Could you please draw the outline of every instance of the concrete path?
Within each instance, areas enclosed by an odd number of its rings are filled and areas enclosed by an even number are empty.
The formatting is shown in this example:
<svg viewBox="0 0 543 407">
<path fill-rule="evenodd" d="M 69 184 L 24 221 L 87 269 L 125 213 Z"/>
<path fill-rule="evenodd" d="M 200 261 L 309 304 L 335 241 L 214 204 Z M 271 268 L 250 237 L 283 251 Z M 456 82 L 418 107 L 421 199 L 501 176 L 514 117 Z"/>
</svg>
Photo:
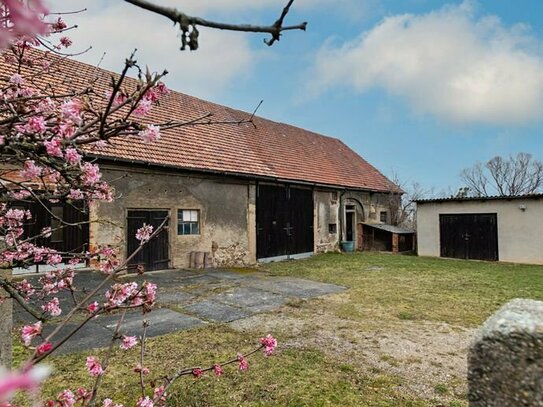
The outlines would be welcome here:
<svg viewBox="0 0 543 407">
<path fill-rule="evenodd" d="M 343 291 L 345 287 L 290 277 L 274 277 L 258 272 L 247 273 L 218 270 L 189 271 L 185 270 L 170 270 L 148 273 L 143 276 L 132 275 L 121 277 L 120 281 L 140 281 L 147 280 L 158 284 L 157 306 L 152 312 L 144 315 L 139 311 L 127 313 L 121 332 L 128 335 L 142 335 L 142 320 L 150 321 L 147 333 L 149 337 L 197 327 L 207 323 L 228 322 L 245 318 L 257 313 L 268 312 L 278 309 L 290 300 L 306 299 Z M 69 353 L 97 347 L 103 347 L 109 344 L 118 319 L 115 315 L 103 315 L 88 323 L 59 349 L 58 353 Z M 87 271 L 77 273 L 75 283 L 78 288 L 90 290 L 102 280 L 103 276 L 98 273 Z M 14 310 L 14 318 L 17 323 L 33 322 L 32 317 L 17 306 Z M 69 326 L 60 331 L 57 338 L 63 337 L 74 326 Z M 45 334 L 52 331 L 55 325 L 49 324 L 44 327 Z M 31 280 L 38 278 L 32 275 Z"/>
</svg>

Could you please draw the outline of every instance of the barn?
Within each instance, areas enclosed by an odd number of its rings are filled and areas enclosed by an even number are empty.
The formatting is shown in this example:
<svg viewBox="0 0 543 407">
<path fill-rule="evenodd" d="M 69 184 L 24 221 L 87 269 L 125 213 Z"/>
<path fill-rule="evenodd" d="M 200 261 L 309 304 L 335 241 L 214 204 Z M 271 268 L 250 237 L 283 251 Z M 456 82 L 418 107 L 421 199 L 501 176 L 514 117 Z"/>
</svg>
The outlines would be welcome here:
<svg viewBox="0 0 543 407">
<path fill-rule="evenodd" d="M 418 255 L 427 256 L 496 261 L 543 264 L 543 193 L 521 196 L 504 196 L 417 200 L 417 227 Z"/>
<path fill-rule="evenodd" d="M 391 203 L 400 198 L 401 190 L 374 167 L 338 139 L 260 117 L 178 92 L 172 91 L 160 98 L 160 105 L 152 109 L 146 120 L 157 123 L 190 121 L 200 117 L 211 117 L 215 124 L 162 129 L 160 140 L 146 144 L 137 135 L 116 139 L 110 144 L 88 152 L 87 159 L 99 162 L 103 177 L 116 189 L 113 203 L 94 203 L 84 211 L 79 220 L 89 219 L 89 226 L 73 232 L 78 236 L 54 236 L 56 245 L 66 251 L 72 250 L 73 242 L 84 249 L 110 246 L 116 248 L 124 259 L 138 246 L 134 232 L 145 223 L 158 226 L 166 219 L 167 227 L 129 263 L 131 267 L 143 266 L 148 270 L 202 266 L 241 266 L 266 261 L 307 256 L 313 253 L 338 250 L 341 241 L 352 241 L 357 249 L 362 249 L 361 224 L 378 222 L 390 217 Z M 63 59 L 61 67 L 50 73 L 50 85 L 77 87 L 85 86 L 91 77 L 96 93 L 105 92 L 114 73 L 70 59 Z M 58 217 L 74 216 L 65 208 L 60 207 L 53 210 Z M 52 221 L 45 212 L 41 223 Z"/>
</svg>

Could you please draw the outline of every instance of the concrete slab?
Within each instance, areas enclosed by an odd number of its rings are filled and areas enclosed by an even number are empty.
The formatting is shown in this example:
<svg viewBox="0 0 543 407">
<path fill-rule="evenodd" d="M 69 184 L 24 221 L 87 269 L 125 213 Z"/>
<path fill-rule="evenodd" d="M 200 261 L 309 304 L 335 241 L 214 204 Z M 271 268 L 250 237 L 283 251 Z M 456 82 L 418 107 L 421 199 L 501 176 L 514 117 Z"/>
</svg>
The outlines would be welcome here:
<svg viewBox="0 0 543 407">
<path fill-rule="evenodd" d="M 270 292 L 250 287 L 237 287 L 227 292 L 221 293 L 207 299 L 210 301 L 217 301 L 238 307 L 253 313 L 264 312 L 279 308 L 286 302 L 286 298 L 284 296 Z"/>
<path fill-rule="evenodd" d="M 210 276 L 216 278 L 223 280 L 235 280 L 233 281 L 241 280 L 245 280 L 253 275 L 252 273 L 239 273 L 227 271 L 211 270 L 207 271 L 205 271 L 205 274 Z"/>
<path fill-rule="evenodd" d="M 123 323 L 121 331 L 123 334 L 141 336 L 143 333 L 143 320 L 149 321 L 149 326 L 147 329 L 147 336 L 151 337 L 161 335 L 180 330 L 195 328 L 203 323 L 200 319 L 166 309 L 158 309 L 144 315 L 140 312 L 134 312 L 127 314 Z M 96 319 L 96 323 L 108 329 L 112 332 L 116 327 L 118 320 L 118 316 L 112 315 Z"/>
<path fill-rule="evenodd" d="M 184 304 L 195 298 L 195 296 L 187 292 L 178 290 L 176 291 L 160 291 L 160 287 L 157 294 L 157 302 L 160 304 Z"/>
<path fill-rule="evenodd" d="M 185 310 L 198 316 L 212 321 L 225 322 L 229 322 L 249 316 L 250 313 L 234 307 L 214 301 L 208 300 L 204 301 L 198 302 L 184 308 Z"/>
<path fill-rule="evenodd" d="M 53 353 L 56 355 L 72 353 L 89 349 L 104 347 L 108 346 L 111 342 L 113 331 L 106 328 L 92 321 L 84 326 L 57 350 Z M 77 326 L 76 324 L 68 324 L 61 329 L 53 338 L 52 342 L 53 344 L 63 338 Z M 43 329 L 44 337 L 48 335 L 54 330 L 55 326 L 49 325 L 45 325 Z"/>
</svg>

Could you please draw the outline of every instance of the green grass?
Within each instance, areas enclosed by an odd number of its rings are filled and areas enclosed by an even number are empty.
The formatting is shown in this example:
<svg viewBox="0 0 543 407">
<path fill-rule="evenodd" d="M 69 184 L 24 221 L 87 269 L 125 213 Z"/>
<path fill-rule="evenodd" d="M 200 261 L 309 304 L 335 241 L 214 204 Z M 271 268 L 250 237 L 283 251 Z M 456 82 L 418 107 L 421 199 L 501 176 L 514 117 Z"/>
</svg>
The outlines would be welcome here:
<svg viewBox="0 0 543 407">
<path fill-rule="evenodd" d="M 388 317 L 403 320 L 423 320 L 440 321 L 470 327 L 479 325 L 502 305 L 512 298 L 524 298 L 543 299 L 543 266 L 497 263 L 369 253 L 345 254 L 331 253 L 304 260 L 266 264 L 263 269 L 275 275 L 285 275 L 305 278 L 342 285 L 349 287 L 349 301 L 345 304 L 338 304 L 334 311 L 339 316 L 356 320 L 367 318 L 367 309 Z"/>
<path fill-rule="evenodd" d="M 543 267 L 423 258 L 370 253 L 352 255 L 332 254 L 316 256 L 306 260 L 267 264 L 259 269 L 272 275 L 291 276 L 344 285 L 349 291 L 337 296 L 288 303 L 287 307 L 272 315 L 300 318 L 312 316 L 316 313 L 330 314 L 345 322 L 345 332 L 339 327 L 337 335 L 349 335 L 349 324 L 356 324 L 356 332 L 389 327 L 401 330 L 401 324 L 416 324 L 426 320 L 443 322 L 464 327 L 476 327 L 508 300 L 517 297 L 543 299 Z M 421 399 L 404 390 L 403 378 L 366 364 L 365 360 L 338 360 L 318 344 L 300 345 L 300 336 L 286 326 L 275 331 L 280 344 L 277 354 L 268 358 L 258 355 L 251 357 L 249 372 L 240 372 L 229 366 L 220 380 L 210 375 L 197 380 L 187 377 L 180 379 L 174 387 L 170 405 L 175 406 L 435 406 L 467 406 L 465 395 L 454 393 L 455 383 L 436 383 L 429 385 L 435 399 Z M 146 362 L 152 373 L 148 381 L 156 380 L 180 367 L 204 365 L 229 358 L 238 351 L 250 350 L 258 337 L 268 332 L 234 330 L 226 325 L 212 325 L 189 331 L 175 333 L 148 340 Z M 138 396 L 138 377 L 130 371 L 138 361 L 138 350 L 123 351 L 117 349 L 112 367 L 105 377 L 101 395 L 114 395 L 115 401 L 131 405 Z M 54 368 L 54 373 L 44 387 L 44 395 L 53 396 L 66 387 L 91 386 L 91 381 L 84 368 L 85 353 L 53 358 L 49 362 Z M 384 353 L 380 361 L 392 366 L 399 366 L 399 361 Z M 17 361 L 27 354 L 20 346 L 16 346 Z M 319 325 L 303 328 L 312 331 L 319 333 Z M 408 365 L 420 363 L 418 359 L 410 359 Z M 96 351 L 98 357 L 103 356 L 103 351 Z"/>
</svg>

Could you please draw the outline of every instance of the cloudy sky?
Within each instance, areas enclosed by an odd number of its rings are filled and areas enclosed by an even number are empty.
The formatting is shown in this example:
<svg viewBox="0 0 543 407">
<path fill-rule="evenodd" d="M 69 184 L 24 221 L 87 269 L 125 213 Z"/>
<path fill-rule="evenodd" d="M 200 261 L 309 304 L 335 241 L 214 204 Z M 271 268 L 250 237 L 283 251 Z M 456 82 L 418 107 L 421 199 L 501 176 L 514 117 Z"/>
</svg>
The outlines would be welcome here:
<svg viewBox="0 0 543 407">
<path fill-rule="evenodd" d="M 543 161 L 543 2 L 539 0 L 478 0 L 453 1 L 425 0 L 296 0 L 286 23 L 308 22 L 308 32 L 287 32 L 281 41 L 270 48 L 262 43 L 266 35 L 230 33 L 201 29 L 200 50 L 192 53 L 179 51 L 180 41 L 169 21 L 118 0 L 48 0 L 53 11 L 71 11 L 86 7 L 86 12 L 65 18 L 80 27 L 71 34 L 76 49 L 93 48 L 78 59 L 113 70 L 119 70 L 126 56 L 136 47 L 139 62 L 155 70 L 169 69 L 167 83 L 172 89 L 251 112 L 261 99 L 265 101 L 258 114 L 271 119 L 292 124 L 341 139 L 388 176 L 395 172 L 406 182 L 416 181 L 437 192 L 460 187 L 459 172 L 477 161 L 486 161 L 494 156 L 527 151 Z M 152 0 L 199 16 L 233 22 L 273 23 L 287 0 Z"/>
</svg>

